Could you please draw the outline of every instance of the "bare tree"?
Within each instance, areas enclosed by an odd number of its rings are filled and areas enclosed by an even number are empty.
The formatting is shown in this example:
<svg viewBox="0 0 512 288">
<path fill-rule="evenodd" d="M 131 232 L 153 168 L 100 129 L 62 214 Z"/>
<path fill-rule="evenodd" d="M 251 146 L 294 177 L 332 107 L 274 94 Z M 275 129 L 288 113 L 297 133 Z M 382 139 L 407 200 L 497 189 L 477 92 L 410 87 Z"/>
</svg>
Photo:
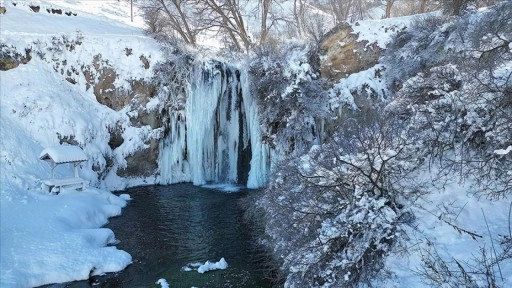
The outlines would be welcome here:
<svg viewBox="0 0 512 288">
<path fill-rule="evenodd" d="M 503 275 L 501 266 L 512 259 L 512 235 L 498 235 L 499 240 L 497 244 L 498 248 L 493 245 L 489 248 L 481 246 L 478 253 L 474 253 L 472 259 L 458 259 L 454 258 L 450 259 L 443 258 L 438 252 L 435 245 L 429 240 L 427 240 L 427 245 L 420 249 L 421 260 L 422 264 L 416 273 L 424 279 L 422 280 L 431 287 L 476 287 L 474 288 L 487 287 L 497 288 L 508 287 L 507 282 Z"/>
<path fill-rule="evenodd" d="M 390 18 L 391 16 L 391 10 L 393 5 L 396 0 L 386 0 L 385 3 L 386 3 L 385 14 L 385 18 Z"/>
<path fill-rule="evenodd" d="M 144 7 L 146 20 L 150 27 L 150 31 L 157 31 L 167 36 L 180 38 L 187 44 L 197 46 L 197 37 L 200 33 L 208 31 L 222 35 L 227 35 L 231 42 L 240 51 L 249 49 L 252 44 L 246 25 L 239 0 L 224 0 L 220 1 L 212 0 L 149 0 L 147 5 Z M 261 12 L 267 17 L 272 0 L 265 0 L 263 8 L 267 10 Z M 265 28 L 264 38 L 268 32 Z"/>
<path fill-rule="evenodd" d="M 364 0 L 329 0 L 331 12 L 335 20 L 335 23 L 340 23 L 344 21 L 352 21 L 364 19 L 365 15 L 367 11 L 368 3 L 370 1 Z"/>
<path fill-rule="evenodd" d="M 302 0 L 294 0 L 293 13 L 294 19 L 297 26 L 297 31 L 299 35 L 302 35 L 304 32 L 303 22 L 304 18 L 304 4 Z"/>
<path fill-rule="evenodd" d="M 191 3 L 187 0 L 149 0 L 147 5 L 143 8 L 145 12 L 146 23 L 150 23 L 150 29 L 166 36 L 173 37 L 177 34 L 185 43 L 193 46 L 197 46 L 196 38 L 202 28 L 197 26 L 193 26 L 192 22 L 194 18 L 192 14 L 193 12 Z"/>
<path fill-rule="evenodd" d="M 261 10 L 261 20 L 260 35 L 260 39 L 259 41 L 260 45 L 266 42 L 267 37 L 269 32 L 269 28 L 270 28 L 267 23 L 270 11 L 271 6 L 273 2 L 273 0 L 260 0 Z"/>
<path fill-rule="evenodd" d="M 355 0 L 346 0 L 342 1 L 338 0 L 329 0 L 330 7 L 336 23 L 340 23 L 348 19 L 348 16 Z"/>
<path fill-rule="evenodd" d="M 422 13 L 426 12 L 426 1 L 428 0 L 420 0 L 420 5 L 419 12 Z"/>
<path fill-rule="evenodd" d="M 245 22 L 241 8 L 241 4 L 239 0 L 224 0 L 220 1 L 214 0 L 197 0 L 197 7 L 200 11 L 201 18 L 202 26 L 206 29 L 227 34 L 231 41 L 239 51 L 248 50 L 250 49 L 252 42 L 247 30 Z"/>
</svg>

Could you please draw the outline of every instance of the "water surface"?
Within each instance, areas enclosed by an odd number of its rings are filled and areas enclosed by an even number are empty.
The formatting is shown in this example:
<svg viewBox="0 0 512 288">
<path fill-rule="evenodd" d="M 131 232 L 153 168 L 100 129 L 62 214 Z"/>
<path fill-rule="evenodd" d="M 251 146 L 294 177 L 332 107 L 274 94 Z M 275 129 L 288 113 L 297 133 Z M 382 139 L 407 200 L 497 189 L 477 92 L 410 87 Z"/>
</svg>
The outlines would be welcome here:
<svg viewBox="0 0 512 288">
<path fill-rule="evenodd" d="M 244 190 L 234 193 L 221 192 L 217 190 L 198 187 L 188 184 L 177 184 L 178 185 L 138 187 L 119 192 L 129 194 L 133 198 L 124 209 L 120 217 L 112 218 L 107 227 L 112 229 L 120 242 L 116 246 L 132 255 L 134 262 L 123 271 L 93 278 L 88 281 L 67 283 L 64 287 L 161 287 L 154 282 L 163 277 L 173 288 L 184 287 L 271 287 L 270 282 L 264 279 L 261 257 L 262 253 L 255 247 L 250 228 L 243 220 L 243 212 L 239 206 L 239 199 L 250 192 Z M 201 274 L 196 271 L 185 271 L 181 268 L 193 263 L 209 261 L 218 262 L 223 256 L 229 265 L 227 270 L 218 270 Z"/>
</svg>

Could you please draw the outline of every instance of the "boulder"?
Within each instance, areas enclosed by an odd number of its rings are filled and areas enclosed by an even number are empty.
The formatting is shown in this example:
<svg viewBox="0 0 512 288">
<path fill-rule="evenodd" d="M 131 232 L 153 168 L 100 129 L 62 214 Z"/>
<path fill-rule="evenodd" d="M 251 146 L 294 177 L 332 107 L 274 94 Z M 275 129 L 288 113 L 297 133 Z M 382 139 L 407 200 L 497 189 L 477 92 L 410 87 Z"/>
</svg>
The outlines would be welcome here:
<svg viewBox="0 0 512 288">
<path fill-rule="evenodd" d="M 337 26 L 325 35 L 320 44 L 320 58 L 321 76 L 335 82 L 351 74 L 366 70 L 376 65 L 381 54 L 381 49 L 375 44 L 370 44 L 366 41 L 358 41 L 358 35 L 354 33 L 352 28 L 348 23 L 344 23 Z"/>
</svg>

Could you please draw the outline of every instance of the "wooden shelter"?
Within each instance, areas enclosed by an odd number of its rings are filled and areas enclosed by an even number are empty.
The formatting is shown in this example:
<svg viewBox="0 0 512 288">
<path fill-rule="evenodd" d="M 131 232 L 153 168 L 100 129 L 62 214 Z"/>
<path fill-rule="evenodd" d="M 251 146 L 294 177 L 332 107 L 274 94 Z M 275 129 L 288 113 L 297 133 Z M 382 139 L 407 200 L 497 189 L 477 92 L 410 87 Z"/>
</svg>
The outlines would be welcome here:
<svg viewBox="0 0 512 288">
<path fill-rule="evenodd" d="M 43 185 L 43 189 L 46 189 L 50 192 L 59 193 L 61 188 L 85 189 L 87 182 L 79 177 L 78 172 L 78 165 L 82 162 L 87 161 L 87 156 L 81 148 L 77 146 L 63 145 L 59 146 L 56 146 L 44 149 L 38 158 L 47 162 L 51 169 L 51 179 L 42 180 Z M 74 177 L 71 178 L 55 179 L 54 172 L 55 167 L 61 164 L 69 164 L 73 164 L 74 170 Z"/>
</svg>

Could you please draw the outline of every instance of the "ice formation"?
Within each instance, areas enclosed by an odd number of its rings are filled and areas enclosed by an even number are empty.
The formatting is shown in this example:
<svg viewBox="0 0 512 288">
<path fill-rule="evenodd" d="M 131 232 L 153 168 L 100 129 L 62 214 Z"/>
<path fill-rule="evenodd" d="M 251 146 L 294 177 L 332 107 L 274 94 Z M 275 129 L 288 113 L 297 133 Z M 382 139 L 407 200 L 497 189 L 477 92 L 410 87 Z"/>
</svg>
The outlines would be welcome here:
<svg viewBox="0 0 512 288">
<path fill-rule="evenodd" d="M 202 274 L 209 271 L 216 270 L 223 270 L 228 268 L 228 265 L 225 259 L 223 258 L 221 258 L 218 262 L 214 262 L 206 261 L 203 265 L 199 266 L 197 271 Z"/>
<path fill-rule="evenodd" d="M 246 184 L 249 188 L 256 188 L 264 185 L 270 164 L 270 152 L 267 146 L 261 142 L 260 129 L 258 119 L 258 108 L 250 93 L 247 78 L 238 70 L 216 61 L 211 61 L 196 66 L 188 85 L 185 109 L 178 111 L 169 111 L 169 124 L 170 130 L 167 136 L 161 141 L 159 165 L 160 169 L 160 184 L 167 184 L 181 182 L 191 182 L 196 185 L 201 185 L 209 182 Z"/>
</svg>

